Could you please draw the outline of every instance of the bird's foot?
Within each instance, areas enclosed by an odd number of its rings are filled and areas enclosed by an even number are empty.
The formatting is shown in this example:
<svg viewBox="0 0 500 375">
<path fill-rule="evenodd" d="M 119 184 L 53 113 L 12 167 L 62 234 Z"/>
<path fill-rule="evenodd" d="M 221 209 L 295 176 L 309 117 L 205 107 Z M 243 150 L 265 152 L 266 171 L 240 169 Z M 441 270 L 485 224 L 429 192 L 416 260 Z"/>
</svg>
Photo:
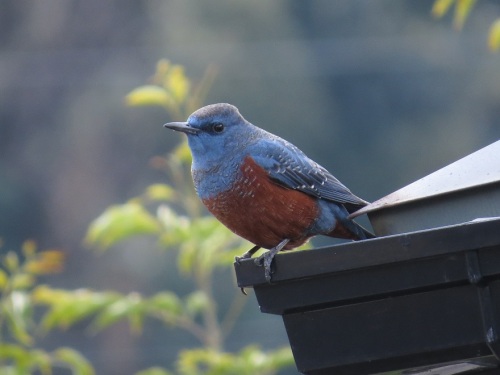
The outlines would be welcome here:
<svg viewBox="0 0 500 375">
<path fill-rule="evenodd" d="M 254 261 L 256 265 L 263 266 L 265 274 L 265 278 L 268 283 L 271 283 L 272 273 L 273 273 L 271 267 L 275 256 L 278 252 L 282 250 L 285 245 L 291 240 L 285 239 L 279 243 L 276 247 L 272 248 L 267 252 L 263 254 Z"/>
<path fill-rule="evenodd" d="M 271 266 L 274 258 L 278 251 L 275 251 L 276 248 L 272 248 L 267 252 L 263 254 L 259 257 L 255 259 L 255 264 L 259 265 L 264 267 L 265 277 L 266 281 L 271 284 L 272 272 Z"/>
<path fill-rule="evenodd" d="M 251 258 L 254 253 L 258 251 L 261 247 L 256 245 L 257 246 L 252 247 L 249 251 L 245 252 L 242 256 L 238 257 L 237 255 L 235 258 L 235 264 L 239 265 L 241 260 L 243 259 L 247 259 Z"/>
</svg>

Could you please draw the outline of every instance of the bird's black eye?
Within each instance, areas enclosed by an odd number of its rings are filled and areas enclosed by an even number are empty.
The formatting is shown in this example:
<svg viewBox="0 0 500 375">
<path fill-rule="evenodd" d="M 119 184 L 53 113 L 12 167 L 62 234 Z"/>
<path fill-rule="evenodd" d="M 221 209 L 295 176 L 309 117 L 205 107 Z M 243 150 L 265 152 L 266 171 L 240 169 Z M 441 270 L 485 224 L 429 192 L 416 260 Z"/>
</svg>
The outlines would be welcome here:
<svg viewBox="0 0 500 375">
<path fill-rule="evenodd" d="M 218 133 L 220 133 L 224 131 L 224 125 L 221 123 L 214 123 L 213 125 L 212 123 L 212 128 L 213 132 Z"/>
</svg>

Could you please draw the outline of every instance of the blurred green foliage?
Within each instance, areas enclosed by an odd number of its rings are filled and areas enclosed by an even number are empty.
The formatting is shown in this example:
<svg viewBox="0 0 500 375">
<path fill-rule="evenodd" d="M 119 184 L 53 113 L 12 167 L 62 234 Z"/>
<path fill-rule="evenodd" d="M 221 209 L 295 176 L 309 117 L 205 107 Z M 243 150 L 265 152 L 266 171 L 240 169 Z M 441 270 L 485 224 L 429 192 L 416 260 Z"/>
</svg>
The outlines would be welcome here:
<svg viewBox="0 0 500 375">
<path fill-rule="evenodd" d="M 153 367 L 135 373 L 139 375 L 255 374 L 270 375 L 294 363 L 289 347 L 264 352 L 254 344 L 247 346 L 237 353 L 229 353 L 224 350 L 224 341 L 242 312 L 246 299 L 235 286 L 234 302 L 224 314 L 219 314 L 220 308 L 214 295 L 214 271 L 218 268 L 230 268 L 236 255 L 243 253 L 252 245 L 233 234 L 214 218 L 206 214 L 192 187 L 190 172 L 191 158 L 187 143 L 184 139 L 173 152 L 164 157 L 155 157 L 152 165 L 167 172 L 171 184 L 156 183 L 147 187 L 141 195 L 119 205 L 110 206 L 90 224 L 85 239 L 87 245 L 102 252 L 128 239 L 143 235 L 155 236 L 159 247 L 176 254 L 178 271 L 192 281 L 193 290 L 182 297 L 172 290 L 161 291 L 148 297 L 136 292 L 124 294 L 113 291 L 96 291 L 88 289 L 66 290 L 37 284 L 37 276 L 60 272 L 65 257 L 60 251 L 52 250 L 38 252 L 34 243 L 29 240 L 24 244 L 21 257 L 11 250 L 0 260 L 0 373 L 22 375 L 34 373 L 51 374 L 53 367 L 64 367 L 79 375 L 93 375 L 94 370 L 91 364 L 75 350 L 64 347 L 48 352 L 35 348 L 34 332 L 45 335 L 55 328 L 64 330 L 83 320 L 90 321 L 89 332 L 96 333 L 120 321 L 128 321 L 132 333 L 141 334 L 145 319 L 157 319 L 167 326 L 184 330 L 198 339 L 201 348 L 181 350 L 174 372 L 160 367 Z M 201 104 L 215 76 L 215 70 L 209 67 L 199 85 L 195 85 L 185 76 L 183 67 L 163 60 L 158 63 L 157 70 L 150 85 L 142 86 L 132 91 L 125 100 L 131 106 L 160 105 L 176 120 L 185 118 Z M 35 322 L 35 307 L 41 311 L 40 318 Z"/>
<path fill-rule="evenodd" d="M 38 251 L 34 241 L 25 241 L 22 247 L 21 255 L 13 251 L 9 251 L 0 258 L 0 373 L 7 375 L 24 375 L 34 373 L 46 375 L 51 375 L 54 368 L 66 368 L 74 375 L 94 375 L 94 370 L 90 363 L 78 352 L 70 348 L 62 347 L 49 352 L 36 347 L 35 333 L 42 329 L 49 328 L 47 314 L 40 322 L 36 313 L 36 308 L 40 303 L 39 295 L 44 290 L 51 290 L 45 286 L 37 285 L 39 276 L 53 274 L 62 270 L 64 254 L 57 250 Z M 62 325 L 65 319 L 74 319 L 71 313 L 68 318 L 65 314 L 51 318 Z"/>
<path fill-rule="evenodd" d="M 453 23 L 455 28 L 458 30 L 462 29 L 477 0 L 436 0 L 433 5 L 432 14 L 436 17 L 441 18 L 450 11 L 454 5 Z M 488 45 L 491 51 L 498 51 L 500 48 L 500 18 L 499 18 L 493 22 L 489 30 Z"/>
<path fill-rule="evenodd" d="M 91 328 L 99 330 L 121 319 L 129 319 L 132 331 L 139 332 L 145 317 L 158 319 L 167 325 L 184 330 L 198 339 L 201 345 L 199 349 L 182 350 L 179 354 L 176 373 L 184 375 L 211 374 L 274 374 L 281 368 L 292 365 L 293 359 L 289 347 L 266 352 L 253 345 L 246 346 L 238 353 L 229 353 L 224 350 L 224 341 L 236 322 L 245 304 L 246 300 L 236 287 L 233 303 L 225 314 L 219 314 L 220 308 L 215 297 L 213 281 L 216 268 L 231 268 L 236 255 L 240 255 L 253 245 L 233 234 L 213 217 L 207 215 L 193 188 L 190 171 L 191 156 L 184 136 L 177 147 L 169 155 L 155 157 L 152 162 L 153 166 L 164 171 L 170 184 L 156 183 L 147 187 L 142 194 L 122 204 L 109 207 L 90 225 L 85 240 L 88 245 L 104 251 L 126 240 L 141 235 L 153 235 L 159 247 L 175 253 L 178 271 L 191 280 L 194 287 L 192 292 L 183 297 L 170 290 L 160 292 L 148 298 L 136 293 L 126 296 L 119 296 L 115 294 L 91 294 L 88 305 L 95 306 L 101 302 Z M 131 106 L 162 106 L 174 121 L 184 120 L 195 110 L 201 107 L 216 74 L 215 69 L 209 66 L 199 84 L 194 84 L 185 74 L 183 66 L 172 64 L 166 60 L 161 60 L 149 84 L 134 89 L 126 96 L 126 103 Z M 141 375 L 172 374 L 165 368 L 154 367 L 137 373 Z M 52 306 L 51 311 L 56 313 L 57 306 Z"/>
</svg>

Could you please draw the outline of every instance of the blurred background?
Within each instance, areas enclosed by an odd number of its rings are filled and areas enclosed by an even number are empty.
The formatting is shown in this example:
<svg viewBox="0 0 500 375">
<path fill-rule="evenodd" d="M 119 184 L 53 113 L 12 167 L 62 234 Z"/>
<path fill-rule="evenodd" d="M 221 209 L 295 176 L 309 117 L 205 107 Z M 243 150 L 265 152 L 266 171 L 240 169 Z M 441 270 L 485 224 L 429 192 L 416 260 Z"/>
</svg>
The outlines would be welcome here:
<svg viewBox="0 0 500 375">
<path fill-rule="evenodd" d="M 145 83 L 154 72 L 157 60 L 164 58 L 185 66 L 188 75 L 197 80 L 210 64 L 219 71 L 206 103 L 227 102 L 234 104 L 249 121 L 292 142 L 334 174 L 358 196 L 373 201 L 499 139 L 500 131 L 500 59 L 486 48 L 488 28 L 500 13 L 500 4 L 495 1 L 480 1 L 459 33 L 452 28 L 450 16 L 438 21 L 429 14 L 434 1 L 390 0 L 366 1 L 362 0 L 262 1 L 240 2 L 225 0 L 191 1 L 129 0 L 41 1 L 3 0 L 0 4 L 0 231 L 5 249 L 16 248 L 27 238 L 35 239 L 42 247 L 58 247 L 68 253 L 66 272 L 47 281 L 53 285 L 70 289 L 82 287 L 151 293 L 166 287 L 183 289 L 183 282 L 171 279 L 161 252 L 147 239 L 126 244 L 101 256 L 83 247 L 82 240 L 90 222 L 109 205 L 122 202 L 141 193 L 148 184 L 165 181 L 165 175 L 149 166 L 150 158 L 167 153 L 179 141 L 178 134 L 164 130 L 161 125 L 171 119 L 159 108 L 132 108 L 124 106 L 124 96 L 135 87 Z M 100 374 L 127 374 L 154 364 L 171 367 L 179 347 L 194 345 L 192 338 L 147 323 L 143 336 L 131 336 L 126 324 L 119 324 L 95 336 L 87 336 L 84 324 L 61 335 L 55 334 L 43 340 L 45 346 L 72 345 L 89 358 Z M 252 294 L 244 316 L 229 341 L 228 350 L 238 350 L 244 343 L 257 342 L 265 349 L 287 344 L 286 334 L 280 317 L 260 314 Z M 233 293 L 236 284 L 220 286 L 221 293 Z"/>
</svg>

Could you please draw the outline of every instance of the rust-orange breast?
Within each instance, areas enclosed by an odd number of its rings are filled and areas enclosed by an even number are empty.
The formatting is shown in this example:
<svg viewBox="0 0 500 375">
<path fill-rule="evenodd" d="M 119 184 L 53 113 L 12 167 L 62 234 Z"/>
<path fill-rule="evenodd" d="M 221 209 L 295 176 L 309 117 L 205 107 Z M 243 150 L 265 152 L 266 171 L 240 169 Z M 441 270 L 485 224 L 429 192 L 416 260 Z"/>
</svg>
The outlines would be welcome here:
<svg viewBox="0 0 500 375">
<path fill-rule="evenodd" d="M 273 182 L 264 169 L 257 165 L 251 157 L 247 157 L 244 161 L 240 170 L 240 176 L 229 190 L 207 199 L 203 199 L 203 202 L 215 217 L 235 233 L 255 244 L 265 248 L 271 248 L 275 246 L 282 240 L 286 238 L 291 240 L 285 249 L 291 249 L 301 245 L 310 237 L 307 233 L 309 228 L 314 224 L 318 214 L 316 199 L 304 193 L 283 187 Z"/>
</svg>

